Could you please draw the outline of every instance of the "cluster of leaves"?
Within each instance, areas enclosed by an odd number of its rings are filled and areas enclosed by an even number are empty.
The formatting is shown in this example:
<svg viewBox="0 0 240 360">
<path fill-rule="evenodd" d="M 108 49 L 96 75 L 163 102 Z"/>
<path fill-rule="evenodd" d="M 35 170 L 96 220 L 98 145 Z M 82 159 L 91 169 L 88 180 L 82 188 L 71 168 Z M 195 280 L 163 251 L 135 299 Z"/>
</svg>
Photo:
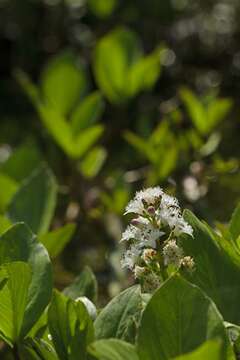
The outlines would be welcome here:
<svg viewBox="0 0 240 360">
<path fill-rule="evenodd" d="M 185 211 L 184 217 L 193 228 L 193 237 L 182 236 L 181 243 L 187 253 L 194 257 L 196 265 L 195 271 L 191 273 L 181 270 L 168 279 L 152 294 L 142 292 L 139 284 L 128 288 L 114 298 L 102 309 L 96 311 L 97 299 L 97 282 L 90 268 L 85 268 L 75 281 L 61 292 L 53 289 L 53 276 L 50 258 L 59 253 L 67 238 L 71 236 L 73 229 L 69 225 L 55 232 L 47 233 L 56 195 L 56 184 L 53 176 L 46 167 L 42 166 L 19 189 L 10 204 L 5 219 L 9 221 L 8 229 L 1 232 L 0 241 L 0 337 L 11 350 L 13 359 L 44 360 L 72 360 L 83 359 L 116 360 L 171 359 L 194 360 L 208 358 L 215 360 L 234 359 L 239 355 L 240 321 L 238 306 L 240 299 L 240 250 L 239 246 L 240 228 L 240 205 L 234 211 L 228 227 L 218 223 L 219 232 L 216 232 L 189 211 Z"/>
</svg>

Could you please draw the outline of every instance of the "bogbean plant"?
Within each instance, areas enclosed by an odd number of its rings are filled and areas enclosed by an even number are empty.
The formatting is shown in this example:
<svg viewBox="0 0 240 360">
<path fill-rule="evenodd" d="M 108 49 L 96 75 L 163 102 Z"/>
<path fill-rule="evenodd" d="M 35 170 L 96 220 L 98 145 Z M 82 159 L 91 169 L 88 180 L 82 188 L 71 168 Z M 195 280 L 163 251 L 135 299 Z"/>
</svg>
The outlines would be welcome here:
<svg viewBox="0 0 240 360">
<path fill-rule="evenodd" d="M 240 314 L 239 310 L 240 294 L 240 205 L 234 212 L 228 226 L 219 225 L 217 232 L 198 219 L 188 210 L 182 213 L 177 199 L 167 194 L 159 187 L 145 189 L 136 193 L 135 197 L 126 208 L 125 214 L 131 218 L 131 223 L 123 233 L 121 241 L 125 245 L 121 265 L 133 271 L 136 284 L 126 289 L 115 297 L 102 309 L 97 307 L 97 282 L 90 268 L 86 268 L 69 286 L 61 291 L 53 289 L 53 277 L 50 257 L 56 257 L 71 236 L 66 229 L 47 232 L 53 211 L 56 192 L 56 186 L 54 178 L 49 169 L 42 165 L 19 189 L 11 201 L 4 218 L 9 223 L 1 227 L 0 246 L 0 315 L 1 359 L 28 360 L 95 360 L 163 360 L 167 359 L 190 360 L 207 359 L 211 360 L 236 359 L 240 351 Z"/>
</svg>

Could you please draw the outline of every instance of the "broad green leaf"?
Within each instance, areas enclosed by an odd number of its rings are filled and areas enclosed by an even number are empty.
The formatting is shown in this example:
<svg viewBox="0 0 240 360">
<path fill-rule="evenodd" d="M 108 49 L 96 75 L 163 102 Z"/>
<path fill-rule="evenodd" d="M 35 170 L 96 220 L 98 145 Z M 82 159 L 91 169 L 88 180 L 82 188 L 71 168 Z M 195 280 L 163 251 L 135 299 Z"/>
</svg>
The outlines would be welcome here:
<svg viewBox="0 0 240 360">
<path fill-rule="evenodd" d="M 85 296 L 91 300 L 91 301 L 96 302 L 97 298 L 97 294 L 98 288 L 96 279 L 94 274 L 90 268 L 86 266 L 82 272 L 80 274 L 74 281 L 74 282 L 64 289 L 63 293 L 74 300 L 82 296 Z"/>
<path fill-rule="evenodd" d="M 232 215 L 229 225 L 229 230 L 234 240 L 236 240 L 240 234 L 240 202 L 235 209 Z"/>
<path fill-rule="evenodd" d="M 39 237 L 39 241 L 45 246 L 48 251 L 49 255 L 53 258 L 54 258 L 61 253 L 64 248 L 71 239 L 74 233 L 76 228 L 76 224 L 68 224 L 58 229 L 52 231 L 48 233 L 44 234 Z"/>
<path fill-rule="evenodd" d="M 23 180 L 31 174 L 33 170 L 34 170 L 39 166 L 42 159 L 41 155 L 35 144 L 26 143 L 15 150 L 8 159 L 1 167 L 1 172 L 9 176 L 18 182 Z"/>
<path fill-rule="evenodd" d="M 210 340 L 206 342 L 198 348 L 192 352 L 188 354 L 184 355 L 182 355 L 174 359 L 175 360 L 202 360 L 206 359 L 213 360 L 222 360 L 222 343 L 220 340 L 216 339 L 217 340 Z"/>
<path fill-rule="evenodd" d="M 27 338 L 25 341 L 20 344 L 19 349 L 20 358 L 23 360 L 58 360 L 57 354 L 50 344 L 45 341 L 41 339 L 37 339 Z"/>
<path fill-rule="evenodd" d="M 50 60 L 43 72 L 41 78 L 41 86 L 44 98 L 47 102 L 47 105 L 49 105 L 55 109 L 61 114 L 65 115 L 69 112 L 85 92 L 87 84 L 86 78 L 85 71 L 82 66 L 76 64 L 76 62 L 72 54 L 68 53 L 64 53 Z"/>
<path fill-rule="evenodd" d="M 103 112 L 104 108 L 104 102 L 101 94 L 97 91 L 89 95 L 81 101 L 79 105 L 74 111 L 71 117 L 71 124 L 73 135 L 75 136 L 80 133 L 80 131 L 85 129 L 95 124 L 96 122 L 101 116 Z"/>
<path fill-rule="evenodd" d="M 119 0 L 103 0 L 105 1 L 99 0 L 87 0 L 88 6 L 92 13 L 100 18 L 105 18 L 112 14 L 112 13 L 118 4 Z"/>
<path fill-rule="evenodd" d="M 81 132 L 76 138 L 72 140 L 74 145 L 73 150 L 73 154 L 75 158 L 79 158 L 85 154 L 96 142 L 101 136 L 105 128 L 101 125 L 95 125 Z"/>
<path fill-rule="evenodd" d="M 116 338 L 128 341 L 134 343 L 137 329 L 139 324 L 139 321 L 141 317 L 141 313 L 144 307 L 139 286 L 133 286 L 126 290 L 121 293 L 111 300 L 107 306 L 101 311 L 95 322 L 95 331 L 96 339 Z"/>
<path fill-rule="evenodd" d="M 92 178 L 98 174 L 104 163 L 107 156 L 107 154 L 106 150 L 102 147 L 94 147 L 93 149 L 89 151 L 83 159 L 79 162 L 78 167 L 78 168 L 83 175 L 87 178 Z"/>
<path fill-rule="evenodd" d="M 18 187 L 18 183 L 12 178 L 7 175 L 3 174 L 5 173 L 0 173 L 0 212 L 4 212 L 7 206 L 11 200 L 13 196 L 16 192 Z"/>
<path fill-rule="evenodd" d="M 50 300 L 52 291 L 52 272 L 50 260 L 46 250 L 42 244 L 38 243 L 36 237 L 25 224 L 20 223 L 13 226 L 0 237 L 0 266 L 10 262 L 20 261 L 25 262 L 30 266 L 32 273 L 32 277 L 29 289 L 27 303 L 21 332 L 21 336 L 25 336 L 40 316 Z"/>
<path fill-rule="evenodd" d="M 19 340 L 24 317 L 24 313 L 27 305 L 28 293 L 31 280 L 31 270 L 30 266 L 26 263 L 22 262 L 13 262 L 6 264 L 2 265 L 0 269 L 0 278 L 7 278 L 5 285 L 0 291 L 0 335 L 8 344 L 12 345 Z"/>
<path fill-rule="evenodd" d="M 57 186 L 55 178 L 50 169 L 45 166 L 42 166 L 34 172 L 20 187 L 8 206 L 8 216 L 13 223 L 22 221 L 29 225 L 32 231 L 39 234 L 45 233 L 48 229 L 55 209 L 57 190 Z"/>
<path fill-rule="evenodd" d="M 176 143 L 175 144 L 171 144 L 173 145 L 167 149 L 169 150 L 166 152 L 161 156 L 159 156 L 159 162 L 157 165 L 157 169 L 158 179 L 162 180 L 167 178 L 175 168 L 177 163 L 178 155 L 178 149 Z"/>
<path fill-rule="evenodd" d="M 225 99 L 214 99 L 209 105 L 207 109 L 207 117 L 208 121 L 206 123 L 205 128 L 205 132 L 209 132 L 213 130 L 226 116 L 232 108 L 233 104 L 232 100 L 227 98 Z"/>
<path fill-rule="evenodd" d="M 194 94 L 194 93 L 187 88 L 184 87 L 180 89 L 180 96 L 186 107 L 189 114 L 191 120 L 195 126 L 198 131 L 202 134 L 205 134 L 206 131 L 205 131 L 207 119 L 207 115 L 204 106 Z"/>
<path fill-rule="evenodd" d="M 12 225 L 12 224 L 8 218 L 4 216 L 0 215 L 0 235 L 10 228 Z"/>
<path fill-rule="evenodd" d="M 135 349 L 134 346 L 128 343 L 121 340 L 115 339 L 108 339 L 106 340 L 101 340 L 94 342 L 93 343 L 89 345 L 88 350 L 93 357 L 100 360 L 137 360 L 139 359 Z"/>
<path fill-rule="evenodd" d="M 39 114 L 41 120 L 43 124 L 56 142 L 69 156 L 73 156 L 72 149 L 72 136 L 71 129 L 65 118 L 60 114 L 53 108 L 48 107 L 41 104 L 37 106 L 37 110 Z"/>
<path fill-rule="evenodd" d="M 128 89 L 130 96 L 134 96 L 138 92 L 143 90 L 152 88 L 156 82 L 160 74 L 161 66 L 161 48 L 159 48 L 155 50 L 154 49 L 153 53 L 141 59 L 135 64 L 132 67 L 129 73 L 128 80 Z"/>
<path fill-rule="evenodd" d="M 128 96 L 128 90 L 126 84 L 126 80 L 128 76 L 128 72 L 134 63 L 141 57 L 142 53 L 138 38 L 134 33 L 124 28 L 117 28 L 98 41 L 94 54 L 93 62 L 95 77 L 98 84 L 103 93 L 106 95 L 109 100 L 115 103 L 121 103 L 127 100 Z"/>
<path fill-rule="evenodd" d="M 86 309 L 82 302 L 76 302 L 73 300 L 54 290 L 52 301 L 48 311 L 48 324 L 53 343 L 60 360 L 73 360 L 77 359 L 81 360 L 86 359 L 87 346 L 93 339 L 93 325 Z"/>
<path fill-rule="evenodd" d="M 199 220 L 189 211 L 185 211 L 184 214 L 185 219 L 194 229 L 193 237 L 183 237 L 182 242 L 182 246 L 187 254 L 193 257 L 196 265 L 195 267 L 195 271 L 191 274 L 186 273 L 185 276 L 204 290 L 212 299 L 216 304 L 226 321 L 233 323 L 240 324 L 240 315 L 238 307 L 238 303 L 240 302 L 240 285 L 239 281 L 240 275 L 240 266 L 235 257 L 231 257 L 230 251 L 224 250 L 224 243 L 220 246 L 217 238 L 211 230 L 203 223 Z"/>
<path fill-rule="evenodd" d="M 227 347 L 228 341 L 226 331 L 223 322 L 223 320 L 215 305 L 198 287 L 175 275 L 165 282 L 154 294 L 144 310 L 139 330 L 137 344 L 140 359 L 145 360 L 165 360 L 179 356 L 192 351 L 208 340 L 220 337 Z M 222 353 L 226 355 L 223 358 L 227 359 L 226 347 Z M 231 355 L 228 359 L 235 359 Z"/>
<path fill-rule="evenodd" d="M 132 145 L 135 149 L 145 157 L 151 161 L 151 162 L 155 162 L 156 155 L 153 151 L 153 147 L 150 145 L 146 139 L 144 139 L 130 131 L 126 131 L 124 134 L 124 137 L 128 143 Z"/>
</svg>

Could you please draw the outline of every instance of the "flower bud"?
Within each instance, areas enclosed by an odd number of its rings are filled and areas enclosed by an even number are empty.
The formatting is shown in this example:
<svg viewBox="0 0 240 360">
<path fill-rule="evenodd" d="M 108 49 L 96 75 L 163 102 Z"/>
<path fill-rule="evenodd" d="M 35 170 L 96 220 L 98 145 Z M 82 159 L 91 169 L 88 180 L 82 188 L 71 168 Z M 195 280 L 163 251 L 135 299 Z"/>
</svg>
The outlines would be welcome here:
<svg viewBox="0 0 240 360">
<path fill-rule="evenodd" d="M 150 215 L 154 215 L 155 214 L 155 210 L 154 206 L 149 206 L 147 209 L 148 214 Z"/>
<path fill-rule="evenodd" d="M 146 248 L 148 249 L 144 249 L 142 257 L 143 260 L 147 263 L 151 262 L 156 256 L 157 255 L 157 251 L 151 248 Z"/>
<path fill-rule="evenodd" d="M 192 271 L 194 268 L 195 264 L 193 258 L 189 256 L 185 256 L 181 261 L 181 265 L 187 269 L 187 270 Z"/>
</svg>

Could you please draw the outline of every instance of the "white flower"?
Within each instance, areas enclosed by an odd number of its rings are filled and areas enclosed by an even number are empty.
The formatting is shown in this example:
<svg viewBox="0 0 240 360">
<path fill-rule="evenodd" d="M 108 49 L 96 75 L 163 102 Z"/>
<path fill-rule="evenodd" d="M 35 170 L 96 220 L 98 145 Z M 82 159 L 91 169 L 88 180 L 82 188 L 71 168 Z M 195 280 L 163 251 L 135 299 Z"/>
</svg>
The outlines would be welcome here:
<svg viewBox="0 0 240 360">
<path fill-rule="evenodd" d="M 125 214 L 132 213 L 138 214 L 141 215 L 143 214 L 145 209 L 144 206 L 144 201 L 148 206 L 153 205 L 156 201 L 158 199 L 162 196 L 163 192 L 161 188 L 159 187 L 152 187 L 154 188 L 150 188 L 137 192 L 133 200 L 129 202 L 129 203 L 126 208 Z"/>
<path fill-rule="evenodd" d="M 133 244 L 125 253 L 122 259 L 121 260 L 121 264 L 122 268 L 127 268 L 131 270 L 132 270 L 139 259 L 140 258 L 141 250 L 135 246 Z"/>
<path fill-rule="evenodd" d="M 135 226 L 131 224 L 126 229 L 122 235 L 121 242 L 125 241 L 134 240 L 135 240 L 135 243 L 138 248 L 149 247 L 156 248 L 156 240 L 165 233 L 161 231 L 160 230 L 160 229 L 153 226 L 148 219 L 141 217 L 136 218 L 138 219 L 134 219 L 136 224 Z"/>
<path fill-rule="evenodd" d="M 181 259 L 183 258 L 183 252 L 182 248 L 178 246 L 175 239 L 171 240 L 169 240 L 163 248 L 163 250 L 164 264 L 167 265 L 172 264 L 176 266 L 177 267 L 179 267 L 181 263 Z"/>
<path fill-rule="evenodd" d="M 193 230 L 191 226 L 182 218 L 180 218 L 176 224 L 174 230 L 174 235 L 177 236 L 178 236 L 183 233 L 187 234 L 191 236 L 193 236 Z"/>
<path fill-rule="evenodd" d="M 121 242 L 126 241 L 130 241 L 128 240 L 134 239 L 136 238 L 136 234 L 138 231 L 138 230 L 135 226 L 131 225 L 128 225 L 125 231 L 123 232 L 122 237 L 120 241 Z"/>
</svg>

